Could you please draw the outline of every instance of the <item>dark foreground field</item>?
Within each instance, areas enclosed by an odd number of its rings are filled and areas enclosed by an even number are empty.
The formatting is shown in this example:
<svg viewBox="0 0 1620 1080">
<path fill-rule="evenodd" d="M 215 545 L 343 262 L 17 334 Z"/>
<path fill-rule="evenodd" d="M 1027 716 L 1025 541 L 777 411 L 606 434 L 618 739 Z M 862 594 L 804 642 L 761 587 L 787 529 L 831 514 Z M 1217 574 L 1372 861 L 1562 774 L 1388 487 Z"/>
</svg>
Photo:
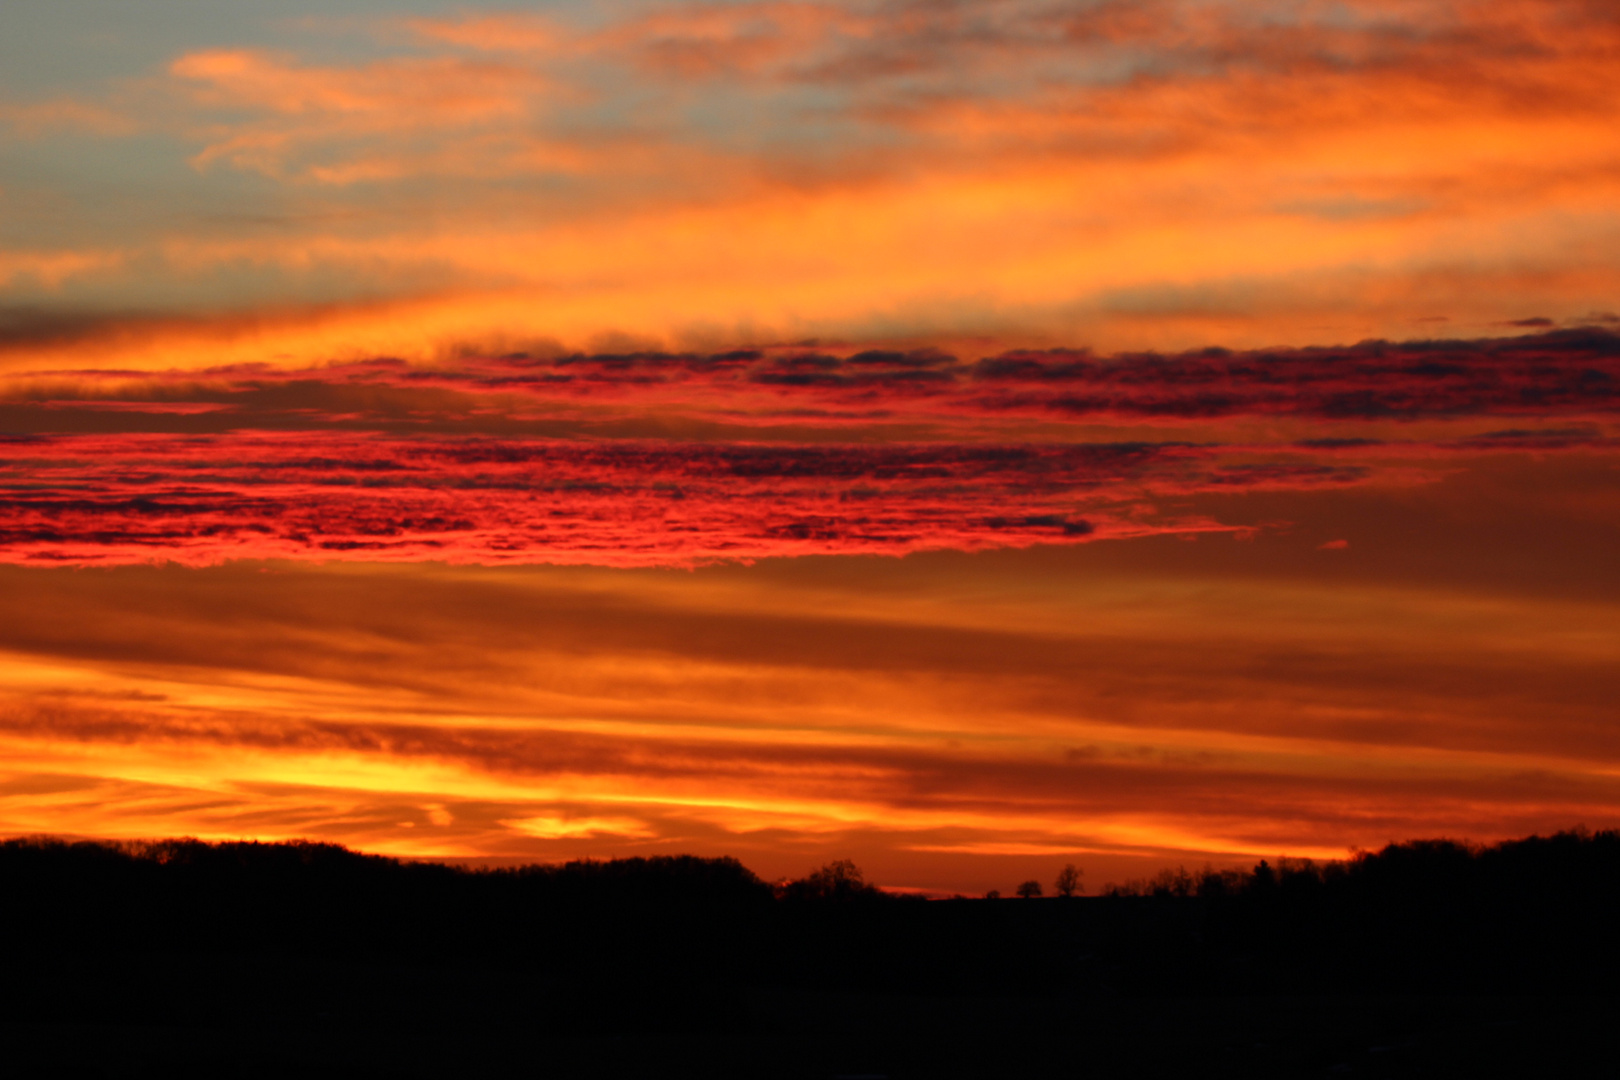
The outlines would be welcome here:
<svg viewBox="0 0 1620 1080">
<path fill-rule="evenodd" d="M 731 860 L 640 860 L 478 873 L 364 857 L 326 846 L 161 844 L 133 850 L 17 841 L 0 847 L 0 1073 L 21 1076 L 375 1076 L 1054 1077 L 1613 1076 L 1620 1073 L 1615 974 L 1620 957 L 1620 836 L 1568 834 L 1478 850 L 1442 843 L 1400 845 L 1342 866 L 1258 866 L 1253 873 L 1160 878 L 1121 895 L 1077 899 L 917 901 L 885 897 L 838 872 L 771 889 Z"/>
</svg>

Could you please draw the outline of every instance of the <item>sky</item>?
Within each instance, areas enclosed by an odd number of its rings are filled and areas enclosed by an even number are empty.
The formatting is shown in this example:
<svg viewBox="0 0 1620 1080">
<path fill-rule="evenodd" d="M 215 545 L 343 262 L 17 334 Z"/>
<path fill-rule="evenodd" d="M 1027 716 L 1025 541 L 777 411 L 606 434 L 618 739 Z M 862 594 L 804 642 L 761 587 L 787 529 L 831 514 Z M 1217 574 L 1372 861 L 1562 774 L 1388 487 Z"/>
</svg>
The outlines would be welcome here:
<svg viewBox="0 0 1620 1080">
<path fill-rule="evenodd" d="M 1620 816 L 1620 12 L 1598 0 L 637 2 L 471 6 L 427 1 L 12 0 L 0 10 L 0 835 L 324 839 L 387 855 L 501 862 L 669 853 L 732 854 L 769 879 L 849 856 L 885 887 L 975 894 L 1080 864 L 1090 888 L 1171 867 L 1345 854 L 1419 836 L 1495 840 Z"/>
</svg>

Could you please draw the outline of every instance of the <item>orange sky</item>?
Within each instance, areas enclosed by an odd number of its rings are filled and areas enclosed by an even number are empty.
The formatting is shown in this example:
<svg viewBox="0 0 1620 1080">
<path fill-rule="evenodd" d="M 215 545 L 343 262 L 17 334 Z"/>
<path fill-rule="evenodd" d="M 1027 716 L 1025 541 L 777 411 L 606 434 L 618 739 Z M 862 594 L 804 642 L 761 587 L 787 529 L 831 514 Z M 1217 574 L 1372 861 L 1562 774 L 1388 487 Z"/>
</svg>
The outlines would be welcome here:
<svg viewBox="0 0 1620 1080">
<path fill-rule="evenodd" d="M 1615 308 L 1620 28 L 1609 5 L 1581 0 L 1362 0 L 1337 4 L 1139 3 L 557 5 L 533 12 L 426 14 L 384 4 L 322 19 L 289 0 L 207 33 L 153 8 L 124 64 L 87 69 L 98 35 L 70 3 L 51 19 L 18 11 L 16 41 L 59 40 L 61 74 L 27 76 L 39 61 L 20 54 L 0 123 L 8 126 L 0 273 L 16 321 L 34 315 L 23 365 L 100 363 L 112 346 L 122 367 L 390 354 L 424 359 L 468 346 L 555 341 L 570 349 L 616 340 L 698 347 L 809 337 L 927 340 L 956 337 L 1114 348 L 1305 344 L 1445 331 L 1476 336 L 1514 318 L 1584 321 Z"/>
<path fill-rule="evenodd" d="M 163 0 L 136 17 L 69 0 L 0 14 L 0 834 L 326 838 L 391 854 L 515 858 L 685 851 L 734 854 L 769 877 L 850 855 L 887 885 L 982 892 L 1079 861 L 1093 885 L 1171 864 L 1345 851 L 1421 835 L 1493 838 L 1620 819 L 1615 738 L 1620 327 L 1620 22 L 1610 5 L 1573 0 L 1303 3 L 627 3 L 484 10 L 422 2 L 275 3 L 200 15 Z"/>
</svg>

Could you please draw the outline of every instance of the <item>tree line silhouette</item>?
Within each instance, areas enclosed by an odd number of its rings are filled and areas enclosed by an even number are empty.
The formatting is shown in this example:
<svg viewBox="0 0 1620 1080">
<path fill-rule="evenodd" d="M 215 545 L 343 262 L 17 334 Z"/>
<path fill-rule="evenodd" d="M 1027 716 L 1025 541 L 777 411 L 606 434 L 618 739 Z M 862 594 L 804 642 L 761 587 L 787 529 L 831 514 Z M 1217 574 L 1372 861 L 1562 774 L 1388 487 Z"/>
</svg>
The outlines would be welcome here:
<svg viewBox="0 0 1620 1080">
<path fill-rule="evenodd" d="M 1517 993 L 1610 992 L 1620 949 L 1620 833 L 1577 830 L 1484 846 L 1435 839 L 1396 844 L 1340 862 L 1262 861 L 1250 870 L 1169 871 L 1085 897 L 1073 865 L 1057 874 L 1051 898 L 1032 880 L 1016 891 L 1036 904 L 896 897 L 871 886 L 852 862 L 837 861 L 796 880 L 767 884 L 735 859 L 665 856 L 493 869 L 469 869 L 365 855 L 326 843 L 205 843 L 190 839 L 124 845 L 23 838 L 0 843 L 0 944 L 18 964 L 76 955 L 305 956 L 368 963 L 481 964 L 594 986 L 646 983 L 722 986 L 764 985 L 997 995 L 1427 991 Z"/>
</svg>

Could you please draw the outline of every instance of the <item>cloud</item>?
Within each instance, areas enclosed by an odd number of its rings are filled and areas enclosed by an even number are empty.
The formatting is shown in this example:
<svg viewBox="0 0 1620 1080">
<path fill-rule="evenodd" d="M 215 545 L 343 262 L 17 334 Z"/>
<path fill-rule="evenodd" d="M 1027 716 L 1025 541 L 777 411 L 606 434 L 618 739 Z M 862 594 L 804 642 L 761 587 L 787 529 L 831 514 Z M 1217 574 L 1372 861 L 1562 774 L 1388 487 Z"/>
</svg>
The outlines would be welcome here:
<svg viewBox="0 0 1620 1080">
<path fill-rule="evenodd" d="M 628 838 L 650 838 L 657 834 L 642 820 L 630 817 L 565 817 L 553 815 L 542 815 L 533 817 L 505 820 L 502 824 L 520 833 L 548 840 L 598 837 L 605 836 Z"/>
<path fill-rule="evenodd" d="M 138 123 L 130 116 L 110 106 L 69 97 L 24 103 L 0 103 L 0 123 L 8 124 L 23 137 L 38 137 L 47 133 L 85 132 L 107 136 L 126 135 L 138 130 Z"/>
<path fill-rule="evenodd" d="M 177 56 L 127 110 L 155 139 L 139 156 L 173 154 L 177 138 L 203 173 L 106 225 L 131 239 L 120 263 L 69 298 L 132 308 L 157 296 L 193 315 L 227 277 L 252 309 L 361 294 L 411 305 L 304 344 L 300 357 L 431 350 L 486 335 L 550 336 L 579 347 L 601 333 L 739 340 L 759 326 L 785 337 L 833 334 L 937 340 L 955 333 L 1167 347 L 1198 341 L 1321 340 L 1324 314 L 1335 336 L 1391 335 L 1421 317 L 1446 317 L 1474 332 L 1533 311 L 1564 326 L 1613 295 L 1616 176 L 1612 15 L 1583 3 L 1339 5 L 1154 4 L 1152 8 L 1015 2 L 981 6 L 889 4 L 673 4 L 546 20 L 474 11 L 459 19 L 408 21 L 348 50 L 273 53 L 248 42 Z M 247 216 L 280 199 L 296 210 L 271 229 L 188 219 L 197 186 Z M 272 186 L 237 200 L 224 170 L 256 172 Z"/>
<path fill-rule="evenodd" d="M 54 290 L 73 277 L 116 267 L 125 260 L 122 253 L 109 250 L 13 250 L 0 250 L 0 285 L 9 286 L 32 284 Z"/>
<path fill-rule="evenodd" d="M 1129 353 L 1101 356 L 1086 350 L 1019 350 L 966 361 L 939 350 L 833 350 L 802 346 L 770 346 L 711 354 L 667 353 L 472 355 L 430 366 L 384 359 L 299 370 L 260 365 L 149 373 L 79 371 L 14 377 L 0 385 L 0 401 L 19 405 L 49 397 L 60 410 L 110 400 L 132 409 L 139 401 L 225 405 L 240 413 L 240 428 L 298 419 L 299 426 L 396 424 L 411 415 L 419 422 L 475 411 L 485 425 L 513 417 L 604 420 L 654 409 L 718 423 L 824 425 L 922 419 L 951 423 L 998 420 L 1195 422 L 1247 417 L 1294 417 L 1318 421 L 1455 419 L 1477 416 L 1573 417 L 1613 415 L 1620 406 L 1620 335 L 1596 327 L 1509 338 L 1462 340 L 1371 341 L 1348 346 L 1255 350 L 1202 349 L 1178 354 Z"/>
<path fill-rule="evenodd" d="M 1300 771 L 1298 759 L 1119 751 L 1056 763 L 1037 754 L 945 753 L 925 746 L 874 747 L 585 735 L 547 731 L 514 732 L 471 726 L 376 724 L 82 711 L 60 708 L 0 711 L 0 734 L 15 764 L 49 761 L 83 768 L 118 746 L 123 770 L 170 775 L 159 807 L 141 806 L 156 793 L 111 800 L 104 784 L 88 793 L 103 800 L 100 828 L 152 813 L 193 821 L 252 809 L 275 812 L 274 788 L 302 778 L 303 830 L 371 833 L 369 818 L 398 819 L 405 802 L 412 826 L 464 833 L 482 817 L 513 839 L 688 842 L 713 830 L 723 842 L 785 828 L 807 837 L 866 829 L 887 832 L 889 844 L 945 850 L 1032 843 L 1067 847 L 1272 852 L 1278 848 L 1341 848 L 1346 839 L 1409 829 L 1420 821 L 1465 820 L 1479 830 L 1481 804 L 1489 804 L 1493 829 L 1508 821 L 1611 812 L 1618 794 L 1611 778 L 1592 771 L 1517 769 L 1505 761 L 1413 758 L 1392 770 L 1365 753 Z M 187 768 L 214 772 L 227 758 L 258 780 L 201 790 L 179 781 Z M 21 805 L 81 800 L 85 785 L 56 782 L 43 800 L 37 784 L 21 784 Z M 449 823 L 420 807 L 456 805 Z M 15 810 L 0 790 L 0 817 L 13 818 Z M 368 785 L 348 788 L 342 780 L 364 775 Z"/>
<path fill-rule="evenodd" d="M 1112 488 L 1138 482 L 1163 454 L 1140 447 L 864 446 L 676 445 L 493 440 L 437 441 L 252 436 L 189 439 L 87 436 L 13 442 L 7 449 L 0 550 L 11 560 L 211 562 L 233 557 L 383 558 L 487 562 L 539 561 L 639 565 L 816 553 L 892 553 L 939 547 L 977 548 L 1136 533 L 1153 527 L 1124 518 L 1096 523 L 1084 517 L 1083 495 L 1106 508 Z M 1340 475 L 1284 473 L 1219 477 L 1221 483 L 1315 483 L 1339 481 Z M 1157 527 L 1194 530 L 1211 526 L 1188 521 Z"/>
<path fill-rule="evenodd" d="M 1076 353 L 1013 354 L 981 361 L 975 375 L 984 387 L 1005 392 L 986 400 L 1005 407 L 1037 407 L 1079 415 L 1128 413 L 1188 417 L 1279 413 L 1333 418 L 1418 418 L 1424 416 L 1556 411 L 1607 413 L 1620 406 L 1620 337 L 1594 330 L 1490 341 L 1371 342 L 1344 348 L 1232 353 L 1223 350 L 1172 357 L 1139 356 L 1100 361 Z"/>
<path fill-rule="evenodd" d="M 1301 490 L 1377 482 L 1426 483 L 1439 455 L 1611 450 L 1602 420 L 1620 411 L 1620 337 L 1598 329 L 1475 341 L 1372 342 L 1340 348 L 1100 357 L 1081 351 L 1014 352 L 966 362 L 937 350 L 840 352 L 781 346 L 725 353 L 473 357 L 428 368 L 386 359 L 303 371 L 253 367 L 155 374 L 87 372 L 13 378 L 0 392 L 0 418 L 15 432 L 0 452 L 0 557 L 12 561 L 121 562 L 170 559 L 193 564 L 247 557 L 676 565 L 806 554 L 897 554 L 1221 530 L 1215 520 L 1158 505 L 1205 492 Z M 1402 439 L 1320 435 L 1320 423 L 1442 425 Z M 1233 437 L 1232 423 L 1292 421 L 1314 438 Z M 1145 441 L 1131 425 L 1170 425 Z M 1119 426 L 1115 439 L 1099 438 L 1095 424 Z"/>
<path fill-rule="evenodd" d="M 1418 491 L 1366 484 L 1192 495 L 1188 510 L 1242 523 L 1287 519 L 1244 544 L 1219 536 L 886 559 L 787 559 L 687 571 L 290 562 L 73 570 L 0 566 L 1 780 L 0 826 L 113 835 L 319 836 L 401 853 L 509 854 L 535 858 L 666 849 L 730 852 L 762 866 L 841 850 L 872 868 L 918 866 L 904 881 L 952 881 L 942 868 L 1024 845 L 1195 861 L 1235 852 L 1319 851 L 1439 830 L 1475 836 L 1613 819 L 1615 595 L 1612 459 L 1592 452 L 1544 455 L 1456 453 L 1445 477 Z M 308 504 L 327 486 L 355 488 L 405 471 L 367 436 L 315 445 L 298 436 L 278 463 L 273 439 L 238 444 L 256 468 L 298 470 Z M 949 466 L 950 456 L 866 455 L 840 443 L 807 460 L 789 443 L 747 475 L 772 485 L 864 469 Z M 489 464 L 432 440 L 414 451 L 459 484 Z M 155 438 L 143 458 L 103 455 L 108 476 L 158 474 Z M 697 447 L 712 473 L 740 460 Z M 1389 452 L 1384 441 L 1321 453 Z M 312 480 L 353 463 L 341 486 Z M 996 467 L 1027 469 L 1030 457 L 991 458 Z M 1551 591 L 1533 579 L 1551 572 L 1569 580 Z M 666 466 L 688 446 L 663 441 Z M 585 447 L 608 458 L 639 447 Z M 1317 550 L 1342 537 L 1348 552 Z"/>
<path fill-rule="evenodd" d="M 170 73 L 186 85 L 199 108 L 261 114 L 258 119 L 229 126 L 190 160 L 199 169 L 222 163 L 241 169 L 332 184 L 384 181 L 434 171 L 489 169 L 492 154 L 504 157 L 510 167 L 558 167 L 578 164 L 578 154 L 513 132 L 543 106 L 549 81 L 533 70 L 488 62 L 468 62 L 449 57 L 384 60 L 356 68 L 304 66 L 293 59 L 247 50 L 219 50 L 185 55 L 170 66 Z"/>
<path fill-rule="evenodd" d="M 1298 3 L 1258 16 L 1246 5 L 1166 2 L 1127 11 L 1114 3 L 1067 8 L 1037 3 L 934 7 L 925 17 L 914 4 L 669 4 L 589 26 L 530 16 L 471 13 L 457 20 L 407 19 L 403 28 L 437 52 L 318 67 L 244 48 L 187 54 L 169 67 L 200 108 L 259 111 L 262 117 L 235 121 L 194 160 L 343 183 L 451 172 L 554 172 L 560 164 L 669 174 L 670 158 L 680 146 L 738 170 L 814 176 L 817 160 L 843 160 L 828 176 L 919 167 L 953 170 L 993 152 L 1002 163 L 1060 155 L 1080 168 L 1123 157 L 1139 168 L 1194 153 L 1234 154 L 1265 165 L 1263 198 L 1296 206 L 1388 206 L 1396 217 L 1510 184 L 1521 203 L 1532 186 L 1611 185 L 1614 147 L 1603 141 L 1558 140 L 1535 162 L 1504 158 L 1499 141 L 1477 129 L 1559 124 L 1575 134 L 1613 118 L 1606 52 L 1620 33 L 1610 16 L 1575 3 L 1536 4 L 1505 19 L 1494 4 L 1352 5 L 1334 17 Z M 628 138 L 655 152 L 590 163 L 589 149 Z M 1423 133 L 1453 145 L 1443 162 L 1411 140 Z M 809 112 L 817 120 L 788 135 L 787 119 Z M 668 94 L 672 107 L 650 108 L 637 98 Z M 1338 176 L 1310 166 L 1323 154 L 1333 158 Z M 904 146 L 907 161 L 892 160 L 882 146 Z M 710 172 L 709 192 L 730 178 Z M 749 90 L 744 108 L 734 98 L 739 84 Z M 1376 143 L 1376 159 L 1356 160 Z M 1492 168 L 1460 169 L 1473 159 Z"/>
</svg>

